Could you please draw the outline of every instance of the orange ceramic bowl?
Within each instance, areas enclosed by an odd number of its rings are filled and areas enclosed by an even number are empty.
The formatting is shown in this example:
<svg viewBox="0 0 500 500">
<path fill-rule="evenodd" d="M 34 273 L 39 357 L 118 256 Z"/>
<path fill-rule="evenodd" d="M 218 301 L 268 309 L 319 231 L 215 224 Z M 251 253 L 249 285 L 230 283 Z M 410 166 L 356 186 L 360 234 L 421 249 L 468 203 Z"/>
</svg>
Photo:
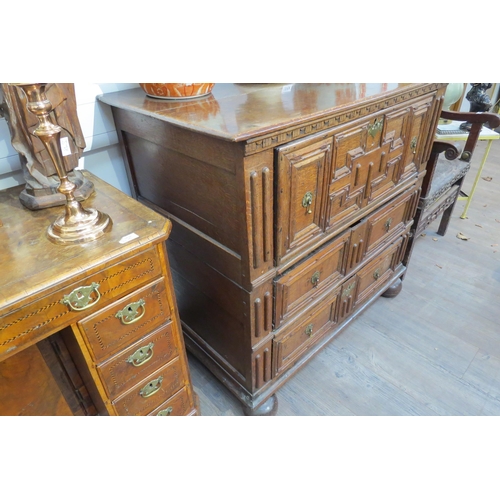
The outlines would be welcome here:
<svg viewBox="0 0 500 500">
<path fill-rule="evenodd" d="M 138 83 L 148 96 L 164 99 L 187 99 L 205 96 L 211 93 L 214 83 Z"/>
</svg>

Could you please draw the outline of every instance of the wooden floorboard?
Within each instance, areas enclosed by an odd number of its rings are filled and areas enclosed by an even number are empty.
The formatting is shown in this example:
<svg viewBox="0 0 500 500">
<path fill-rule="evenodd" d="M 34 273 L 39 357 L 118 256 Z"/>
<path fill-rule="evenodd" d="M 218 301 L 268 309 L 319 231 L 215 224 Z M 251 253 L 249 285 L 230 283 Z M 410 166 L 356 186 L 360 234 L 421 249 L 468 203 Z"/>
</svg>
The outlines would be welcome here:
<svg viewBox="0 0 500 500">
<path fill-rule="evenodd" d="M 437 222 L 433 223 L 418 241 L 400 294 L 392 299 L 380 298 L 319 353 L 278 391 L 278 416 L 426 415 L 500 415 L 500 141 L 494 141 L 466 219 L 459 219 L 466 201 L 458 201 L 446 235 L 442 237 L 436 234 Z M 243 416 L 239 403 L 215 377 L 189 354 L 189 361 L 194 387 L 200 398 L 201 414 L 208 416 Z M 481 141 L 477 147 L 472 167 L 464 183 L 464 192 L 469 192 L 486 145 Z M 470 240 L 457 239 L 458 232 L 465 234 Z"/>
</svg>

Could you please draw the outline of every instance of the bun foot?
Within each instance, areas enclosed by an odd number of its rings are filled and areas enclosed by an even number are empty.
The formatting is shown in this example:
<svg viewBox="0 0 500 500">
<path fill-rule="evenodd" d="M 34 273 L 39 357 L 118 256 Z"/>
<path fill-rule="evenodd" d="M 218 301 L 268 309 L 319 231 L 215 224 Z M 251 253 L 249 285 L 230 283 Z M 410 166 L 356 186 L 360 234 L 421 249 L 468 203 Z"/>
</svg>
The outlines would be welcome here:
<svg viewBox="0 0 500 500">
<path fill-rule="evenodd" d="M 395 283 L 388 288 L 382 295 L 383 297 L 392 298 L 398 295 L 400 292 L 402 288 L 402 280 L 398 279 Z"/>
<path fill-rule="evenodd" d="M 243 407 L 243 411 L 246 416 L 274 416 L 277 414 L 278 406 L 278 400 L 276 396 L 272 395 L 261 405 L 257 408 L 253 409 L 247 407 Z"/>
</svg>

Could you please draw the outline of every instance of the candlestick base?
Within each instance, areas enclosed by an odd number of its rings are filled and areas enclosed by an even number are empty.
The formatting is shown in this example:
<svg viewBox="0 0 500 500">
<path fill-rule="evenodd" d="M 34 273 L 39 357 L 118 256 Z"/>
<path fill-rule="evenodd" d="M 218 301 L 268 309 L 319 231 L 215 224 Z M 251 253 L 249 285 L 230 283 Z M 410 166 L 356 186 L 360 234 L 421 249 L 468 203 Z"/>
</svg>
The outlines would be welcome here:
<svg viewBox="0 0 500 500">
<path fill-rule="evenodd" d="M 109 216 L 93 208 L 83 210 L 83 212 L 79 212 L 77 217 L 69 222 L 64 214 L 54 221 L 49 227 L 47 231 L 47 238 L 54 243 L 61 245 L 76 244 L 94 241 L 110 230 L 112 226 L 112 222 Z"/>
</svg>

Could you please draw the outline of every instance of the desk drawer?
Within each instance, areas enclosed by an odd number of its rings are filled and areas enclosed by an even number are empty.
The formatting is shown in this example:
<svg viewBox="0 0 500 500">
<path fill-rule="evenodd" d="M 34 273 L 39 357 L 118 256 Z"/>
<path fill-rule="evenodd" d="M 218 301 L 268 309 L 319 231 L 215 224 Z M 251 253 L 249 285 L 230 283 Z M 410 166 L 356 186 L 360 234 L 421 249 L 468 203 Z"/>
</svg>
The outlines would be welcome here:
<svg viewBox="0 0 500 500">
<path fill-rule="evenodd" d="M 65 326 L 74 323 L 129 292 L 162 275 L 161 265 L 156 246 L 140 254 L 136 255 L 117 264 L 73 283 L 5 316 L 0 319 L 0 358 L 3 353 L 20 347 L 27 343 L 32 343 Z"/>
<path fill-rule="evenodd" d="M 114 399 L 121 393 L 128 390 L 141 380 L 178 355 L 178 351 L 172 331 L 172 323 L 170 322 L 162 327 L 105 362 L 97 366 L 97 370 L 107 389 L 110 399 Z"/>
<path fill-rule="evenodd" d="M 162 278 L 155 282 L 125 297 L 79 323 L 80 328 L 86 338 L 91 353 L 95 361 L 99 362 L 159 327 L 170 319 L 172 307 L 167 298 L 164 279 Z"/>
<path fill-rule="evenodd" d="M 143 380 L 135 386 L 128 392 L 112 402 L 119 416 L 147 415 L 160 406 L 184 385 L 184 380 L 181 362 L 179 356 Z"/>
<path fill-rule="evenodd" d="M 185 416 L 191 413 L 193 410 L 188 393 L 186 387 L 183 387 L 181 390 L 159 407 L 149 414 L 149 416 Z"/>
</svg>

